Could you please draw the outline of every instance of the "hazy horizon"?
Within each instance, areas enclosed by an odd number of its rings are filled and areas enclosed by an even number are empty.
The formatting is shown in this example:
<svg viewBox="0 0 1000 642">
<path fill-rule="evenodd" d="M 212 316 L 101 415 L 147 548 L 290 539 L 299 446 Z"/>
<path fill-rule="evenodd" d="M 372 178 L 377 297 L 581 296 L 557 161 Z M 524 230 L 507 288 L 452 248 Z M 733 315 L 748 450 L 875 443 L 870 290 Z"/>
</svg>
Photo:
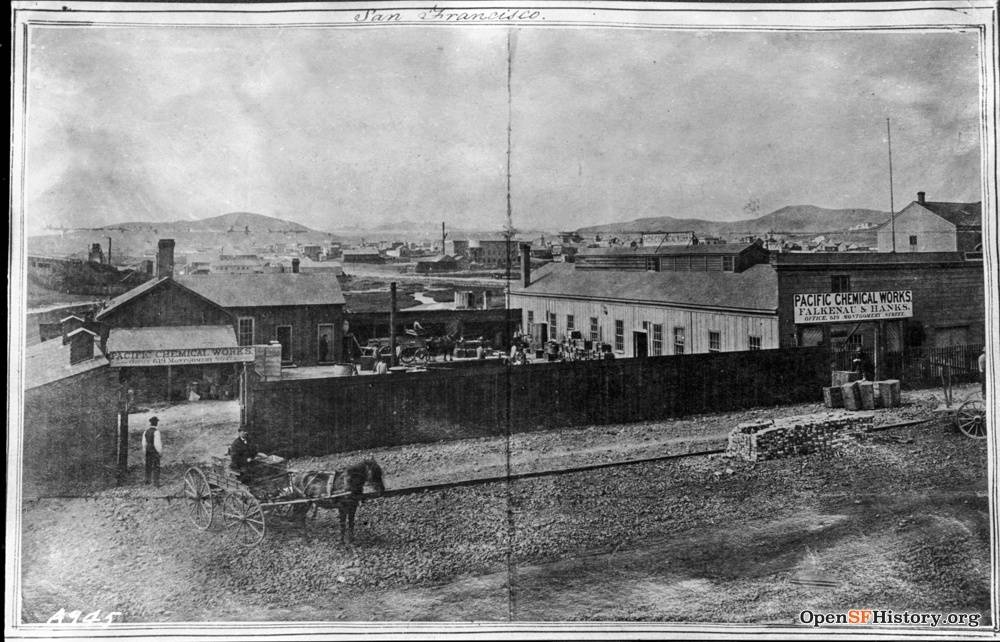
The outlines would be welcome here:
<svg viewBox="0 0 1000 642">
<path fill-rule="evenodd" d="M 503 27 L 372 29 L 81 26 L 31 29 L 26 140 L 25 219 L 29 234 L 52 226 L 91 227 L 127 222 L 198 220 L 240 210 L 285 219 L 322 231 L 408 220 L 472 229 L 501 229 L 506 214 L 507 32 Z M 978 37 L 975 33 L 703 32 L 598 28 L 523 28 L 513 29 L 511 191 L 515 228 L 568 229 L 659 216 L 725 221 L 753 218 L 743 207 L 755 198 L 760 216 L 789 205 L 889 211 L 886 117 L 891 117 L 896 211 L 925 191 L 929 201 L 980 201 Z"/>
</svg>

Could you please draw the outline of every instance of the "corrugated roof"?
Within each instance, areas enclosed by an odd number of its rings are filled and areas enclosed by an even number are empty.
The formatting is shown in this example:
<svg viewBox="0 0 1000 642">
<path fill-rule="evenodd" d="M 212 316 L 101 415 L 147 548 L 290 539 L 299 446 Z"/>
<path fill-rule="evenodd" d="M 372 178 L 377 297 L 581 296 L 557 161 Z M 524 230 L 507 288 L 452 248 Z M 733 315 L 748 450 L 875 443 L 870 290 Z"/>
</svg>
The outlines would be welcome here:
<svg viewBox="0 0 1000 642">
<path fill-rule="evenodd" d="M 333 274 L 272 273 L 268 274 L 223 274 L 189 275 L 175 278 L 177 282 L 209 300 L 225 308 L 344 304 L 345 300 L 338 282 Z"/>
<path fill-rule="evenodd" d="M 769 264 L 760 264 L 738 273 L 710 271 L 680 272 L 676 271 L 650 272 L 607 270 L 576 270 L 574 264 L 554 263 L 543 267 L 532 275 L 533 280 L 527 289 L 519 285 L 512 288 L 512 294 L 559 295 L 590 299 L 628 300 L 658 304 L 671 304 L 720 308 L 734 308 L 772 312 L 776 311 L 778 303 L 778 283 L 775 271 Z"/>
<path fill-rule="evenodd" d="M 170 277 L 161 277 L 152 279 L 110 300 L 108 306 L 99 311 L 95 316 L 96 319 L 100 319 L 127 302 L 129 302 L 151 290 L 169 278 Z"/>
<path fill-rule="evenodd" d="M 60 339 L 56 338 L 29 346 L 25 349 L 25 362 L 24 377 L 26 390 L 34 388 L 108 365 L 109 361 L 101 352 L 99 348 L 95 343 L 95 357 L 70 365 L 70 358 L 71 343 L 63 344 Z"/>
<path fill-rule="evenodd" d="M 238 345 L 232 326 L 205 326 L 167 326 L 128 328 L 112 328 L 109 333 L 106 345 L 108 352 L 184 349 L 203 349 L 233 347 Z"/>
</svg>

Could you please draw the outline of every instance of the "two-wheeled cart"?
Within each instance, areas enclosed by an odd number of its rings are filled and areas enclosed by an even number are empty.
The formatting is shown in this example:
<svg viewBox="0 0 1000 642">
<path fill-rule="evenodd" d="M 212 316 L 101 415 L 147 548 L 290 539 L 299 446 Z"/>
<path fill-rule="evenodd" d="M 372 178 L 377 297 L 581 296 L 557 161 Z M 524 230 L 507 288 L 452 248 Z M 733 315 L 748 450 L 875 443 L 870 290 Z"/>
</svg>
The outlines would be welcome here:
<svg viewBox="0 0 1000 642">
<path fill-rule="evenodd" d="M 265 538 L 268 519 L 273 517 L 286 518 L 290 516 L 293 506 L 346 495 L 348 491 L 318 498 L 303 498 L 292 486 L 293 473 L 281 458 L 269 457 L 257 463 L 255 473 L 249 483 L 242 481 L 238 473 L 230 468 L 227 459 L 213 458 L 213 464 L 206 468 L 193 466 L 186 471 L 183 480 L 183 495 L 188 516 L 198 530 L 209 530 L 217 513 L 221 513 L 222 524 L 235 543 L 244 547 L 257 546 Z"/>
</svg>

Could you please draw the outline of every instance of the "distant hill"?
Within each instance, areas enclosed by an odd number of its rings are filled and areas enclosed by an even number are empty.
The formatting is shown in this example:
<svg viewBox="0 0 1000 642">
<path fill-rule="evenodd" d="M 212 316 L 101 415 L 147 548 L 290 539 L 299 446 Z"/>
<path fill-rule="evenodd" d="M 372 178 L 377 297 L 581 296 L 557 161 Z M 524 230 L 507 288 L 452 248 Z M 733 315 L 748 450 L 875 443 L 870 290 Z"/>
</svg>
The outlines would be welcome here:
<svg viewBox="0 0 1000 642">
<path fill-rule="evenodd" d="M 677 219 L 669 216 L 644 218 L 622 223 L 616 223 L 584 227 L 577 230 L 580 234 L 609 233 L 633 233 L 643 231 L 681 232 L 692 231 L 701 236 L 730 236 L 742 234 L 762 234 L 770 231 L 797 234 L 843 231 L 864 223 L 881 224 L 890 217 L 889 213 L 876 210 L 862 209 L 830 209 L 809 205 L 794 205 L 784 207 L 758 218 L 729 221 L 714 221 L 692 218 Z"/>
<path fill-rule="evenodd" d="M 296 223 L 274 217 L 248 212 L 234 212 L 198 220 L 165 222 L 132 222 L 109 225 L 98 229 L 111 230 L 123 230 L 141 232 L 155 229 L 159 233 L 187 232 L 204 231 L 208 232 L 249 231 L 253 233 L 286 232 L 311 233 L 317 231 Z"/>
</svg>

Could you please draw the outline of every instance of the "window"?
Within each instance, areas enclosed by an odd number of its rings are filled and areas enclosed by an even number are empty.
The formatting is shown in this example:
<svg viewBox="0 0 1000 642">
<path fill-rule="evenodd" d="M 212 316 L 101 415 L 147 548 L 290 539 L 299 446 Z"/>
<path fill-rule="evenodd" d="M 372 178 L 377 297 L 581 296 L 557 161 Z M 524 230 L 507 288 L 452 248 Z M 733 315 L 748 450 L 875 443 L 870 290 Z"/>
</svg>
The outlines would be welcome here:
<svg viewBox="0 0 1000 642">
<path fill-rule="evenodd" d="M 846 275 L 835 275 L 831 277 L 831 292 L 847 292 L 851 290 L 850 281 L 850 276 Z"/>
<path fill-rule="evenodd" d="M 673 329 L 674 343 L 674 354 L 684 354 L 685 348 L 685 331 L 683 327 L 676 327 Z"/>
<path fill-rule="evenodd" d="M 662 324 L 652 324 L 652 355 L 663 355 L 663 328 Z"/>
<path fill-rule="evenodd" d="M 253 345 L 254 341 L 254 319 L 251 317 L 240 317 L 238 320 L 238 341 L 239 345 L 244 346 Z"/>
<path fill-rule="evenodd" d="M 533 326 L 534 322 L 534 312 L 529 310 L 526 314 L 527 314 L 526 320 L 527 330 L 528 334 L 532 333 Z"/>
<path fill-rule="evenodd" d="M 658 257 L 645 257 L 645 269 L 648 271 L 660 271 L 660 261 Z"/>
<path fill-rule="evenodd" d="M 593 342 L 599 342 L 599 326 L 597 317 L 590 317 L 590 340 Z"/>
<path fill-rule="evenodd" d="M 557 315 L 554 313 L 549 313 L 549 327 L 548 331 L 549 339 L 553 341 L 557 340 Z"/>
<path fill-rule="evenodd" d="M 734 256 L 722 256 L 722 267 L 723 271 L 734 272 Z"/>
<path fill-rule="evenodd" d="M 761 350 L 761 337 L 759 336 L 750 335 L 748 338 L 748 350 Z"/>
<path fill-rule="evenodd" d="M 624 320 L 615 320 L 615 345 L 614 347 L 616 351 L 624 351 Z"/>
<path fill-rule="evenodd" d="M 720 352 L 721 348 L 721 337 L 719 332 L 709 331 L 709 352 Z"/>
<path fill-rule="evenodd" d="M 915 235 L 910 235 L 909 238 L 909 245 L 912 246 L 916 246 L 917 244 L 917 236 Z"/>
<path fill-rule="evenodd" d="M 566 315 L 566 329 L 567 333 L 572 332 L 575 328 L 575 319 L 574 315 Z"/>
</svg>

